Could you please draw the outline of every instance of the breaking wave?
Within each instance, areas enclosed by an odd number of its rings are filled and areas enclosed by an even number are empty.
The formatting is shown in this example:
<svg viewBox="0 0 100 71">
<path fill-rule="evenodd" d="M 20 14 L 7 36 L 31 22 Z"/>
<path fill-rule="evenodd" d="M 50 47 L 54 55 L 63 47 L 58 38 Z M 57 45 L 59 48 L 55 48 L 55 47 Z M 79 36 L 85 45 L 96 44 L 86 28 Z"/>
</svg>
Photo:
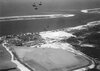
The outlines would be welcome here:
<svg viewBox="0 0 100 71">
<path fill-rule="evenodd" d="M 81 10 L 81 12 L 86 13 L 100 13 L 100 8 L 95 8 L 93 9 L 89 9 Z"/>
<path fill-rule="evenodd" d="M 54 18 L 67 17 L 72 17 L 76 15 L 72 14 L 49 14 L 47 15 L 33 15 L 21 16 L 14 16 L 4 17 L 0 17 L 0 21 L 9 21 L 22 20 L 26 20 L 39 19 L 45 19 Z"/>
</svg>

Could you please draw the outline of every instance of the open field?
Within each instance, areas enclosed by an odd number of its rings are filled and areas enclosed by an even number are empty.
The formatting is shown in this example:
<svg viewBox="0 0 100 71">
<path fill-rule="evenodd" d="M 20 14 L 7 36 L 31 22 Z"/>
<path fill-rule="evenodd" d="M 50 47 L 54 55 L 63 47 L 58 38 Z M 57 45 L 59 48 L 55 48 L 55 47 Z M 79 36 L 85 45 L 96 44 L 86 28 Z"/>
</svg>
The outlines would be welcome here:
<svg viewBox="0 0 100 71">
<path fill-rule="evenodd" d="M 16 51 L 16 55 L 17 54 L 19 58 L 21 58 L 22 61 L 32 68 L 37 70 L 38 71 L 55 71 L 55 69 L 59 69 L 56 71 L 59 71 L 60 68 L 60 71 L 71 70 L 71 69 L 75 69 L 86 66 L 86 65 L 90 64 L 88 60 L 83 57 L 72 53 L 67 51 L 67 50 L 58 49 L 46 48 L 29 48 L 31 49 L 27 48 L 29 49 L 25 48 L 27 49 L 23 48 L 25 49 L 21 48 L 21 49 L 19 48 L 14 50 Z"/>
<path fill-rule="evenodd" d="M 11 56 L 7 50 L 0 44 L 0 71 L 4 70 L 2 69 L 6 69 L 15 68 L 17 66 L 9 60 L 11 60 Z"/>
</svg>

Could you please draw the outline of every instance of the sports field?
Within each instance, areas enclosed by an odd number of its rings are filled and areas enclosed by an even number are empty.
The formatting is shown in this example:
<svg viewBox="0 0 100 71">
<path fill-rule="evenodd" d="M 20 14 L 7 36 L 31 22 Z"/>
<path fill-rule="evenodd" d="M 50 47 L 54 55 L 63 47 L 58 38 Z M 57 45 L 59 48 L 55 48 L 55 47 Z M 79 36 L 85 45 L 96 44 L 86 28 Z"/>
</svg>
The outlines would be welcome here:
<svg viewBox="0 0 100 71">
<path fill-rule="evenodd" d="M 30 67 L 34 69 L 34 68 L 38 70 L 37 71 L 43 70 L 41 71 L 46 71 L 50 70 L 51 71 L 55 71 L 56 68 L 57 70 L 58 71 L 58 69 L 62 71 L 64 71 L 73 69 L 77 68 L 75 69 L 86 66 L 89 64 L 91 63 L 87 60 L 87 59 L 83 57 L 72 53 L 66 50 L 59 49 L 47 48 L 29 48 L 31 49 L 27 48 L 19 48 L 17 50 L 17 48 L 15 49 L 16 53 L 21 60 L 25 63 L 29 65 Z"/>
</svg>

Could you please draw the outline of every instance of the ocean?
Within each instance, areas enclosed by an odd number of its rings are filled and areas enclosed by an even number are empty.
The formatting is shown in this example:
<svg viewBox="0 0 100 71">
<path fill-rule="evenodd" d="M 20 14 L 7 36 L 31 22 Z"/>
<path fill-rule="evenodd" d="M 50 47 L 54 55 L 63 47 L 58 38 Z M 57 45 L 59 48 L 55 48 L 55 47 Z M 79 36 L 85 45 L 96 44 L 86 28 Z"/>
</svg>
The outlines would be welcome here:
<svg viewBox="0 0 100 71">
<path fill-rule="evenodd" d="M 74 15 L 75 16 L 68 17 L 64 17 L 50 18 L 45 18 L 43 17 L 39 19 L 37 18 L 33 19 L 29 18 L 31 19 L 16 20 L 11 21 L 13 20 L 5 21 L 0 21 L 0 36 L 9 35 L 23 33 L 31 32 L 31 33 L 44 31 L 53 30 L 65 28 L 73 27 L 81 25 L 84 25 L 88 23 L 93 21 L 97 21 L 100 20 L 100 14 L 98 13 L 83 13 L 79 11 L 74 11 L 76 12 L 72 11 L 68 11 L 64 12 L 64 14 L 68 14 L 70 13 Z M 61 13 L 60 11 L 60 14 L 63 14 L 63 12 Z M 51 13 L 50 15 L 52 15 Z"/>
</svg>

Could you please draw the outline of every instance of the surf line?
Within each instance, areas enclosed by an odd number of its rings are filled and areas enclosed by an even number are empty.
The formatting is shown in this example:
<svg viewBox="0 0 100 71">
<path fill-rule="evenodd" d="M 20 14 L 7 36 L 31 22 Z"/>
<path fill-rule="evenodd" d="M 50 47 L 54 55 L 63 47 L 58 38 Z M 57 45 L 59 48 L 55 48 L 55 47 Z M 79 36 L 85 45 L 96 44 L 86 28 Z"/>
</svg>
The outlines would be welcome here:
<svg viewBox="0 0 100 71">
<path fill-rule="evenodd" d="M 32 71 L 27 68 L 16 59 L 14 59 L 14 55 L 13 55 L 12 51 L 8 50 L 10 49 L 6 47 L 8 46 L 5 46 L 6 42 L 2 43 L 2 46 L 10 53 L 11 57 L 11 62 L 15 63 L 17 65 L 17 69 L 18 68 L 22 71 Z"/>
<path fill-rule="evenodd" d="M 0 21 L 2 22 L 3 21 L 9 21 L 22 20 L 26 20 L 39 19 L 45 19 L 54 18 L 67 17 L 72 17 L 76 15 L 72 14 L 49 14 L 47 15 L 32 15 L 20 16 L 14 16 L 4 17 L 0 17 Z"/>
</svg>

